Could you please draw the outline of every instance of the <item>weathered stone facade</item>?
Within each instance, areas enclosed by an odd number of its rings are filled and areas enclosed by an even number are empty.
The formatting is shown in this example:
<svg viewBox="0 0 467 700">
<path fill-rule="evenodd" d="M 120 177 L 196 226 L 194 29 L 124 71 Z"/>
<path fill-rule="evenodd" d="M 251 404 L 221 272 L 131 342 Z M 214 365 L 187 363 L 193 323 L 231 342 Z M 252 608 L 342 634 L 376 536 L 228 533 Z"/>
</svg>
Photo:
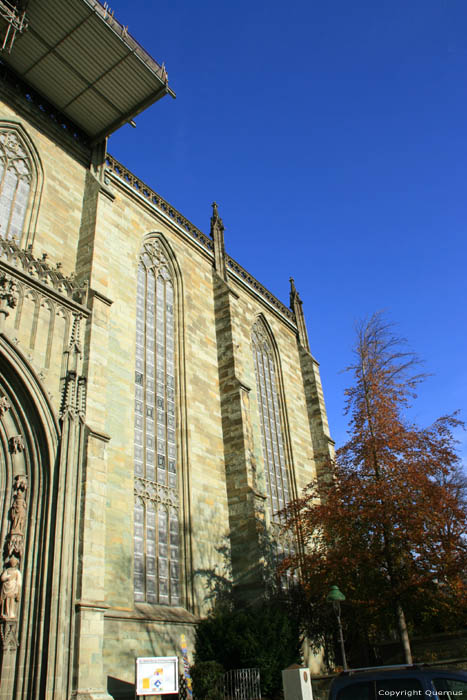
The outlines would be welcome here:
<svg viewBox="0 0 467 700">
<path fill-rule="evenodd" d="M 273 531 L 273 507 L 265 476 L 265 446 L 252 344 L 252 328 L 259 319 L 270 346 L 270 370 L 275 393 L 269 410 L 276 413 L 275 437 L 270 437 L 272 460 L 282 465 L 289 496 L 297 494 L 317 473 L 332 450 L 317 363 L 310 353 L 300 300 L 293 286 L 290 308 L 285 307 L 225 253 L 222 222 L 215 206 L 208 238 L 106 153 L 105 143 L 91 148 L 69 128 L 65 129 L 24 86 L 5 73 L 1 86 L 0 131 L 13 135 L 30 160 L 33 176 L 22 237 L 9 239 L 3 220 L 0 236 L 0 528 L 3 582 L 17 569 L 22 576 L 21 587 L 2 608 L 2 658 L 0 698 L 38 699 L 131 697 L 135 657 L 180 654 L 180 635 L 184 634 L 192 651 L 195 621 L 210 608 L 208 576 L 227 574 L 248 598 L 261 586 L 262 525 Z M 140 256 L 144 242 L 155 242 L 166 255 L 174 296 L 175 437 L 177 458 L 178 548 L 171 556 L 172 574 L 180 589 L 178 606 L 134 599 L 135 434 L 136 290 Z"/>
</svg>

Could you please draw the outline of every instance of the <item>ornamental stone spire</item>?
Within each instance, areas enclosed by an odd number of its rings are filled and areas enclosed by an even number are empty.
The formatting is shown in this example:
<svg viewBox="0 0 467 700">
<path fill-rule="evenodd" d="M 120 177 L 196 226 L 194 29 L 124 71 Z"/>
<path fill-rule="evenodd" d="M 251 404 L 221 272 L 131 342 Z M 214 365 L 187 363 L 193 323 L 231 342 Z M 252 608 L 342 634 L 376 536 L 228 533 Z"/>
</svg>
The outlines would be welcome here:
<svg viewBox="0 0 467 700">
<path fill-rule="evenodd" d="M 298 331 L 298 337 L 300 345 L 310 353 L 309 341 L 302 307 L 302 302 L 295 286 L 294 279 L 290 276 L 290 283 L 291 287 L 290 292 L 290 307 L 295 315 Z"/>
<path fill-rule="evenodd" d="M 224 232 L 224 227 L 222 219 L 219 216 L 217 202 L 212 203 L 213 213 L 211 219 L 211 223 L 210 234 L 213 240 L 214 246 L 214 265 L 217 272 L 222 279 L 227 283 L 227 277 L 225 257 Z"/>
</svg>

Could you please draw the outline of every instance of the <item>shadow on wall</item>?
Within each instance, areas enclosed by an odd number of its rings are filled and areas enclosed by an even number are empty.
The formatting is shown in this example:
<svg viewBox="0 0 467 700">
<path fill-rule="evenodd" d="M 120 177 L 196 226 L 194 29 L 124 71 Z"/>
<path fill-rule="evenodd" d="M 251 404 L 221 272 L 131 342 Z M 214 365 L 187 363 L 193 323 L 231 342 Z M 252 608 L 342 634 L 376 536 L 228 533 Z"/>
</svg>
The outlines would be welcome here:
<svg viewBox="0 0 467 700">
<path fill-rule="evenodd" d="M 232 593 L 232 572 L 230 542 L 228 535 L 221 537 L 221 543 L 216 546 L 215 550 L 218 555 L 221 562 L 219 565 L 212 568 L 198 568 L 193 573 L 193 580 L 201 579 L 203 588 L 205 592 L 205 597 L 202 604 L 211 607 L 220 602 L 230 600 Z"/>
<path fill-rule="evenodd" d="M 134 700 L 135 696 L 135 684 L 126 682 L 112 676 L 107 676 L 107 692 L 116 700 Z"/>
<path fill-rule="evenodd" d="M 233 569 L 231 544 L 229 535 L 222 536 L 219 544 L 214 548 L 217 554 L 218 564 L 212 568 L 198 568 L 193 573 L 193 579 L 201 579 L 205 595 L 204 602 L 210 608 L 215 608 L 225 603 L 230 604 L 234 601 L 242 600 L 247 605 L 256 603 L 264 596 L 278 593 L 284 586 L 286 590 L 290 582 L 285 575 L 278 575 L 278 567 L 282 559 L 289 552 L 293 551 L 296 545 L 289 536 L 283 534 L 279 523 L 273 523 L 270 528 L 266 527 L 264 518 L 258 516 L 249 528 L 254 532 L 255 540 L 254 557 L 250 556 L 247 545 L 244 547 L 245 567 L 240 566 L 236 577 Z"/>
<path fill-rule="evenodd" d="M 193 572 L 193 580 L 201 579 L 204 592 L 204 603 L 208 609 L 226 606 L 231 608 L 239 592 L 236 588 L 243 589 L 242 581 L 238 582 L 237 586 L 233 586 L 233 579 L 230 540 L 228 535 L 220 536 L 215 550 L 217 563 L 213 566 L 200 567 Z M 266 528 L 263 520 L 259 519 L 255 526 L 259 553 L 255 578 L 259 579 L 264 593 L 277 590 L 278 582 L 276 569 L 280 554 L 277 541 Z M 107 692 L 115 700 L 135 700 L 135 683 L 109 675 L 107 679 Z M 114 637 L 113 643 L 117 657 L 115 671 L 119 667 L 129 669 L 136 656 L 135 650 L 124 643 L 120 644 Z M 146 644 L 142 646 L 140 655 L 155 656 L 160 655 L 159 638 L 150 621 L 145 628 Z M 178 654 L 180 645 L 180 628 L 176 624 L 172 629 L 167 624 L 166 633 L 175 653 Z M 116 568 L 125 579 L 130 577 L 132 562 L 128 556 L 120 555 L 120 566 Z M 176 695 L 160 696 L 169 700 L 176 700 Z M 246 606 L 253 603 L 249 599 Z"/>
<path fill-rule="evenodd" d="M 156 611 L 150 610 L 147 620 L 140 620 L 138 624 L 139 628 L 138 634 L 133 637 L 121 636 L 125 623 L 120 623 L 107 633 L 106 640 L 109 655 L 112 659 L 112 666 L 107 669 L 125 676 L 127 681 L 112 675 L 107 675 L 107 693 L 115 700 L 135 700 L 136 684 L 129 681 L 135 671 L 135 659 L 140 656 L 155 657 L 163 655 L 179 655 L 179 672 L 183 672 L 183 668 L 180 658 L 180 642 L 181 632 L 186 632 L 186 628 L 191 626 L 193 622 L 185 622 L 181 626 L 176 618 L 176 608 L 172 608 L 174 619 L 174 624 L 166 620 L 159 620 L 150 615 Z M 126 554 L 120 552 L 118 556 L 113 557 L 115 576 L 119 575 L 122 586 L 127 584 L 131 577 L 133 561 L 131 557 Z M 174 694 L 157 696 L 163 700 L 170 700 L 185 699 L 187 695 L 183 692 L 183 680 L 180 675 L 180 687 L 182 691 L 179 695 Z M 134 603 L 135 612 L 145 614 L 147 608 L 155 607 L 148 604 Z M 162 641 L 169 651 L 164 654 L 161 648 Z M 107 624 L 111 624 L 112 620 L 107 620 Z M 160 606 L 169 610 L 168 606 Z M 163 641 L 161 637 L 161 629 L 163 633 Z M 134 645 L 139 640 L 140 644 Z"/>
<path fill-rule="evenodd" d="M 220 536 L 217 545 L 213 547 L 216 553 L 216 565 L 197 568 L 192 574 L 194 579 L 201 579 L 204 592 L 204 602 L 208 608 L 233 608 L 241 599 L 248 606 L 254 603 L 237 590 L 243 588 L 241 580 L 237 586 L 233 585 L 230 539 L 228 535 Z M 270 594 L 277 590 L 279 582 L 276 571 L 277 563 L 281 556 L 277 541 L 265 527 L 263 520 L 259 520 L 255 525 L 260 560 L 256 572 L 260 580 L 263 593 Z M 115 700 L 135 700 L 135 683 L 130 682 L 126 673 L 127 681 L 113 676 L 107 676 L 107 692 Z M 160 655 L 159 640 L 157 634 L 150 623 L 145 627 L 146 643 L 141 650 L 141 655 L 156 656 Z M 134 649 L 123 644 L 119 645 L 116 638 L 112 642 L 118 646 L 118 659 L 115 671 L 119 667 L 129 669 L 136 656 Z M 180 628 L 176 624 L 172 630 L 168 624 L 167 633 L 175 653 L 178 654 L 180 643 Z M 121 556 L 119 571 L 129 575 L 131 571 L 131 563 L 129 557 Z M 172 700 L 185 697 L 183 691 L 178 695 L 160 696 Z M 259 604 L 260 598 L 254 601 Z"/>
</svg>

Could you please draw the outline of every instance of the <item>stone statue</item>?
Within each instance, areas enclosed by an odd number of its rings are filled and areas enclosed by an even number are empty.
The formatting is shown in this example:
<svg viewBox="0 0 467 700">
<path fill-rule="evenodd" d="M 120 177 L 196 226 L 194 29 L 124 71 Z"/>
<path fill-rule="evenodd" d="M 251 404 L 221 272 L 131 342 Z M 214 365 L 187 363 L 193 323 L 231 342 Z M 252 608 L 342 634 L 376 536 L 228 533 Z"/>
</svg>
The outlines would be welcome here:
<svg viewBox="0 0 467 700">
<path fill-rule="evenodd" d="M 20 453 L 24 451 L 25 447 L 23 439 L 24 438 L 20 435 L 10 437 L 9 441 L 10 447 L 10 453 L 15 454 Z"/>
<path fill-rule="evenodd" d="M 0 273 L 0 308 L 7 306 L 13 309 L 16 305 L 16 300 L 17 286 L 15 280 L 4 273 Z"/>
<path fill-rule="evenodd" d="M 20 490 L 25 491 L 27 490 L 27 486 L 28 484 L 26 475 L 17 475 L 15 478 L 14 488 L 16 492 L 17 491 Z"/>
<path fill-rule="evenodd" d="M 26 520 L 27 507 L 23 490 L 19 489 L 14 498 L 11 508 L 11 518 L 12 524 L 10 533 L 24 535 L 24 531 Z"/>
<path fill-rule="evenodd" d="M 22 576 L 21 572 L 18 568 L 19 560 L 13 556 L 9 561 L 9 567 L 3 571 L 0 577 L 1 586 L 0 593 L 0 607 L 3 618 L 13 619 L 17 617 L 18 605 L 20 598 L 22 580 Z"/>
<path fill-rule="evenodd" d="M 6 397 L 7 396 L 3 396 L 1 397 L 0 398 L 0 416 L 4 415 L 7 411 L 11 409 L 11 405 Z"/>
<path fill-rule="evenodd" d="M 10 558 L 13 554 L 21 557 L 23 553 L 24 541 L 23 535 L 19 534 L 9 534 L 7 542 L 7 547 L 8 555 Z"/>
</svg>

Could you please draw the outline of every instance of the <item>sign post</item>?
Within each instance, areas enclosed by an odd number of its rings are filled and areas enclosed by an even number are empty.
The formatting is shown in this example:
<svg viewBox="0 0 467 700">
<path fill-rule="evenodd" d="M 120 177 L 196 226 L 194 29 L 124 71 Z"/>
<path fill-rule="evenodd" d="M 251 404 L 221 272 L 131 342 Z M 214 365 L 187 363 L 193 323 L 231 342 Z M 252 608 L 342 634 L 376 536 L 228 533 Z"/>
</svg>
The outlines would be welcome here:
<svg viewBox="0 0 467 700">
<path fill-rule="evenodd" d="M 178 694 L 178 659 L 175 655 L 174 657 L 140 657 L 136 659 L 136 697 L 143 696 L 154 696 L 166 694 Z"/>
</svg>

